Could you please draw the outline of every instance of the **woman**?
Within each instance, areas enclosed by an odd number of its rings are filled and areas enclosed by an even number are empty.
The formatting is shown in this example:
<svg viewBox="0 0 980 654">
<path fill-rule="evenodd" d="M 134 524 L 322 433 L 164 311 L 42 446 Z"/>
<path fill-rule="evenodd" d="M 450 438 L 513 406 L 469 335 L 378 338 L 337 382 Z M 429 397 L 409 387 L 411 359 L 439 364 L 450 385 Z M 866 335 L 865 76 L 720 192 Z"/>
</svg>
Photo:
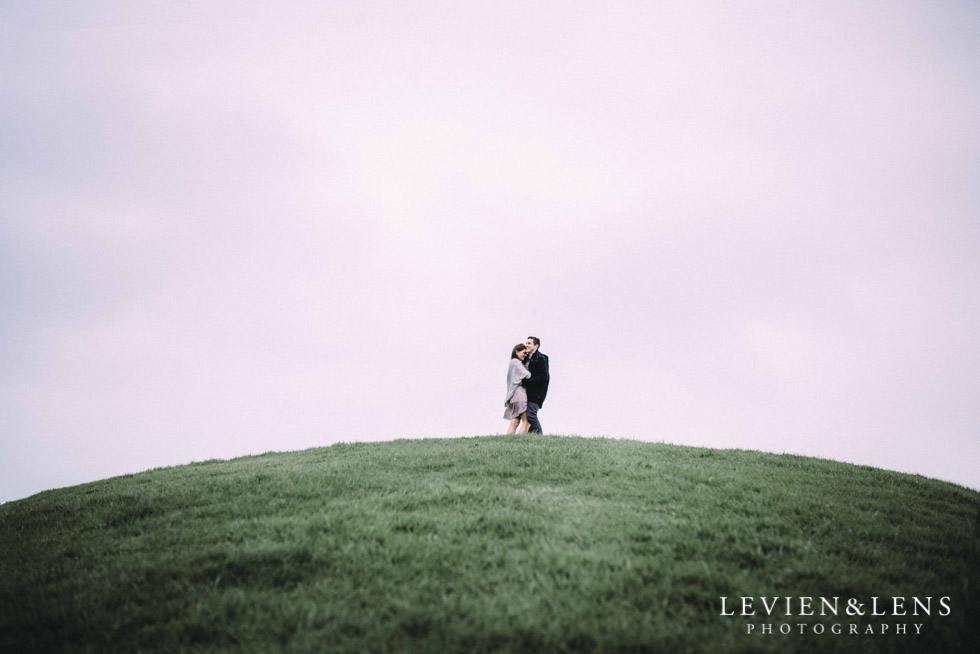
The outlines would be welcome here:
<svg viewBox="0 0 980 654">
<path fill-rule="evenodd" d="M 524 367 L 523 362 L 527 355 L 526 346 L 522 343 L 513 347 L 507 377 L 507 395 L 505 401 L 506 409 L 503 418 L 510 420 L 506 434 L 524 434 L 528 432 L 529 426 L 526 415 L 527 403 L 527 396 L 524 387 L 520 385 L 521 381 L 530 376 L 530 372 Z"/>
</svg>

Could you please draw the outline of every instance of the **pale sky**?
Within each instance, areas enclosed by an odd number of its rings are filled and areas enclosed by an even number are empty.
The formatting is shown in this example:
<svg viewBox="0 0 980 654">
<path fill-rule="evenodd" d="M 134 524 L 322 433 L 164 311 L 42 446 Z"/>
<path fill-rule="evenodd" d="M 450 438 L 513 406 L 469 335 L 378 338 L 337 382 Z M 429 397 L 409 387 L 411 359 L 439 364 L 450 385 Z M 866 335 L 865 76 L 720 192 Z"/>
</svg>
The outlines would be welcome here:
<svg viewBox="0 0 980 654">
<path fill-rule="evenodd" d="M 533 333 L 551 359 L 552 383 L 541 417 L 546 432 L 802 454 L 917 473 L 980 488 L 980 9 L 976 2 L 320 2 L 6 2 L 0 3 L 0 501 L 152 467 L 357 441 L 500 434 L 510 347 Z"/>
</svg>

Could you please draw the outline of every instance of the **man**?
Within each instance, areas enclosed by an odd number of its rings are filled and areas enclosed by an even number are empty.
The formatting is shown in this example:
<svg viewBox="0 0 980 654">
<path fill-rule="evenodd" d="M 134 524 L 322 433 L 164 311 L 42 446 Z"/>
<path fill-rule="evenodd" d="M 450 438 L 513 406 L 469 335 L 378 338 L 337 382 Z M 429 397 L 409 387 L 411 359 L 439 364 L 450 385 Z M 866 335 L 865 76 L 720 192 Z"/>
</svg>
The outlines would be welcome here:
<svg viewBox="0 0 980 654">
<path fill-rule="evenodd" d="M 537 416 L 539 410 L 543 404 L 547 394 L 550 378 L 548 356 L 538 351 L 541 342 L 537 337 L 528 336 L 525 344 L 529 353 L 524 362 L 526 368 L 532 375 L 528 378 L 523 380 L 522 384 L 525 388 L 528 400 L 526 416 L 530 427 L 528 432 L 542 434 L 543 430 Z"/>
</svg>

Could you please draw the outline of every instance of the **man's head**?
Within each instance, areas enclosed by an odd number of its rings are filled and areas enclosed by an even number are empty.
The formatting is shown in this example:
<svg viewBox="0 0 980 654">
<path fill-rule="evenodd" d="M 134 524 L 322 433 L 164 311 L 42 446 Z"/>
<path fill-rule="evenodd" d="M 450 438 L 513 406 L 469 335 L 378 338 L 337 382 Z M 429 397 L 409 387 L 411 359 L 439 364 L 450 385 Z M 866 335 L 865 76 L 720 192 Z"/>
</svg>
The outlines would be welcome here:
<svg viewBox="0 0 980 654">
<path fill-rule="evenodd" d="M 540 340 L 536 337 L 532 336 L 528 336 L 525 343 L 529 355 L 536 353 L 538 349 L 540 344 Z"/>
</svg>

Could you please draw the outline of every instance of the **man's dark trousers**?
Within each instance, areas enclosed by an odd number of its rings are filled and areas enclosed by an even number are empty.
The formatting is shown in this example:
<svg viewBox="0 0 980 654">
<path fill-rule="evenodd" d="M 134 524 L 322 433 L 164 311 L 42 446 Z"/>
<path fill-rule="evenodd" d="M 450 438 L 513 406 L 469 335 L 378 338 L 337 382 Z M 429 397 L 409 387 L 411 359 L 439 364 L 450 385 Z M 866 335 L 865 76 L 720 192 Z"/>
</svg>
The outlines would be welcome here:
<svg viewBox="0 0 980 654">
<path fill-rule="evenodd" d="M 529 425 L 529 433 L 543 434 L 542 428 L 537 416 L 538 411 L 541 407 L 536 403 L 528 401 L 526 415 Z"/>
</svg>

